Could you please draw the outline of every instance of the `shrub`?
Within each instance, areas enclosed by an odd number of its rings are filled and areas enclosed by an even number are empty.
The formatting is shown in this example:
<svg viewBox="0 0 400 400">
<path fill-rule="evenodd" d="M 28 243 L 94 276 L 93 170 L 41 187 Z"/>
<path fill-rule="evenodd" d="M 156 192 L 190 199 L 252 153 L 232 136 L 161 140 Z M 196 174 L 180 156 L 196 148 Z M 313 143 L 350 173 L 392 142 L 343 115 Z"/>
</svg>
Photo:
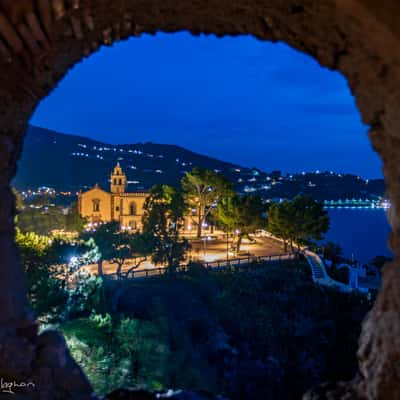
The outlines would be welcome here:
<svg viewBox="0 0 400 400">
<path fill-rule="evenodd" d="M 98 315 L 94 314 L 89 318 L 83 318 L 70 321 L 62 326 L 62 330 L 66 338 L 71 353 L 83 369 L 97 393 L 102 395 L 121 387 L 143 387 L 147 389 L 160 389 L 165 381 L 164 375 L 166 370 L 165 361 L 169 354 L 168 346 L 157 328 L 157 325 L 150 322 L 126 318 L 119 321 L 112 321 L 110 315 Z"/>
</svg>

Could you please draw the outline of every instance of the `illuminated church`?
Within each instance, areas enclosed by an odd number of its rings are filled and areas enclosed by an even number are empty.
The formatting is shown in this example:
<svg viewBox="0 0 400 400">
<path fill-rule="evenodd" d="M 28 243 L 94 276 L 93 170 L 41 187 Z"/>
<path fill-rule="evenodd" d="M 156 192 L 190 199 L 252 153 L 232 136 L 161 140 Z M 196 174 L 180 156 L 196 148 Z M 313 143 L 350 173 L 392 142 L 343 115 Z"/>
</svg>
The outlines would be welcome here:
<svg viewBox="0 0 400 400">
<path fill-rule="evenodd" d="M 92 223 L 119 221 L 121 226 L 133 230 L 141 230 L 142 226 L 143 207 L 149 193 L 143 192 L 126 192 L 127 178 L 118 162 L 111 175 L 110 192 L 105 191 L 97 185 L 88 191 L 79 194 L 78 200 L 79 212 L 82 217 L 86 218 Z"/>
<path fill-rule="evenodd" d="M 101 223 L 115 221 L 119 221 L 120 225 L 123 229 L 128 229 L 134 231 L 141 231 L 143 226 L 142 219 L 144 212 L 143 208 L 146 200 L 149 195 L 149 192 L 126 192 L 127 182 L 127 178 L 118 162 L 111 175 L 110 192 L 105 191 L 96 184 L 93 188 L 85 192 L 79 194 L 78 201 L 79 214 L 91 223 Z M 195 209 L 189 214 L 184 217 L 183 233 L 190 236 L 195 234 L 196 230 L 195 228 L 196 214 Z M 214 230 L 212 224 L 203 227 L 204 234 L 211 234 Z"/>
</svg>

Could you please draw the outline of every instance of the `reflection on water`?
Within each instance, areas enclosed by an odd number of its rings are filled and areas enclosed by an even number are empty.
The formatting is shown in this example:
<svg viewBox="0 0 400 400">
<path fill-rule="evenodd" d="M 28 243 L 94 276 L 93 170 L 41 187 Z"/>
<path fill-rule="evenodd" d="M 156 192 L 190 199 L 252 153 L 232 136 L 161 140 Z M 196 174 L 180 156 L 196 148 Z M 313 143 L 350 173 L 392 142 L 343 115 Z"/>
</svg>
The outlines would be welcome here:
<svg viewBox="0 0 400 400">
<path fill-rule="evenodd" d="M 329 231 L 326 235 L 326 239 L 339 244 L 343 249 L 344 255 L 350 258 L 354 255 L 354 258 L 362 262 L 366 262 L 378 255 L 392 256 L 387 244 L 388 236 L 390 232 L 390 227 L 388 223 L 385 210 L 381 209 L 330 209 L 328 211 L 331 221 L 331 226 Z"/>
</svg>

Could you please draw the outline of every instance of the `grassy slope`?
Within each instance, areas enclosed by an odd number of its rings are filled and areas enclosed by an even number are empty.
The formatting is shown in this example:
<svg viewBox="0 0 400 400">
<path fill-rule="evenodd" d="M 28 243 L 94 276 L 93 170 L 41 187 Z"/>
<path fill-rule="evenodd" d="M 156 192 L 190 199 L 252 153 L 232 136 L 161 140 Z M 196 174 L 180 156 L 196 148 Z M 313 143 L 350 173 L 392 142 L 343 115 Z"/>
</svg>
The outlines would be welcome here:
<svg viewBox="0 0 400 400">
<path fill-rule="evenodd" d="M 139 385 L 151 388 L 170 387 L 205 389 L 217 393 L 225 393 L 234 399 L 257 398 L 297 399 L 308 387 L 324 381 L 351 378 L 356 369 L 355 353 L 361 321 L 370 306 L 362 298 L 325 291 L 312 284 L 307 267 L 300 262 L 255 269 L 248 273 L 205 273 L 200 270 L 177 277 L 164 277 L 130 285 L 120 302 L 120 314 L 136 322 L 135 335 L 138 355 L 142 349 L 146 354 L 137 357 L 143 365 L 143 371 L 138 367 L 137 375 L 130 378 L 128 385 Z M 64 330 L 69 338 L 76 336 L 92 348 L 101 346 L 115 353 L 121 347 L 121 343 L 113 347 L 107 339 L 83 321 L 73 321 Z M 146 329 L 136 328 L 142 324 L 148 324 Z M 102 381 L 102 375 L 97 374 L 95 379 Z M 126 335 L 122 343 L 130 342 Z"/>
</svg>

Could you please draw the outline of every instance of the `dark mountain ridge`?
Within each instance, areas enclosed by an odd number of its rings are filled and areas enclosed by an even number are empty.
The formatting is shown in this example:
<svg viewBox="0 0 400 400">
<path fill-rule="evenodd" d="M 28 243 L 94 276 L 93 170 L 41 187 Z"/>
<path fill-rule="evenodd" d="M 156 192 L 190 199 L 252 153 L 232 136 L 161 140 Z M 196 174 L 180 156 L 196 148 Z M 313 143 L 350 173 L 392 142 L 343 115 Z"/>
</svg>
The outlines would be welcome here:
<svg viewBox="0 0 400 400">
<path fill-rule="evenodd" d="M 339 174 L 331 172 L 311 172 L 282 176 L 279 170 L 267 173 L 255 168 L 247 168 L 190 151 L 176 145 L 148 143 L 113 145 L 80 136 L 59 133 L 39 127 L 28 126 L 21 158 L 18 164 L 18 173 L 13 183 L 19 190 L 34 189 L 45 185 L 60 191 L 69 191 L 73 192 L 93 187 L 97 183 L 108 191 L 110 174 L 116 163 L 120 163 L 128 179 L 128 191 L 134 192 L 149 189 L 156 183 L 178 186 L 183 175 L 195 167 L 213 170 L 220 173 L 233 182 L 237 191 L 241 193 L 257 193 L 266 199 L 292 198 L 297 194 L 307 194 L 318 200 L 357 199 L 373 199 L 384 195 L 385 191 L 384 181 L 379 179 L 369 180 L 350 174 Z"/>
<path fill-rule="evenodd" d="M 177 185 L 186 171 L 190 171 L 195 166 L 219 171 L 230 179 L 234 179 L 235 170 L 239 169 L 251 173 L 250 169 L 243 168 L 236 165 L 198 154 L 175 145 L 148 143 L 113 145 L 80 136 L 68 135 L 37 127 L 29 126 L 26 135 L 21 158 L 18 164 L 18 171 L 14 183 L 17 188 L 35 188 L 41 186 L 47 186 L 60 190 L 77 190 L 91 187 L 97 182 L 103 187 L 108 188 L 108 180 L 112 169 L 118 161 L 123 168 L 128 178 L 130 191 L 146 189 L 157 183 Z"/>
</svg>

